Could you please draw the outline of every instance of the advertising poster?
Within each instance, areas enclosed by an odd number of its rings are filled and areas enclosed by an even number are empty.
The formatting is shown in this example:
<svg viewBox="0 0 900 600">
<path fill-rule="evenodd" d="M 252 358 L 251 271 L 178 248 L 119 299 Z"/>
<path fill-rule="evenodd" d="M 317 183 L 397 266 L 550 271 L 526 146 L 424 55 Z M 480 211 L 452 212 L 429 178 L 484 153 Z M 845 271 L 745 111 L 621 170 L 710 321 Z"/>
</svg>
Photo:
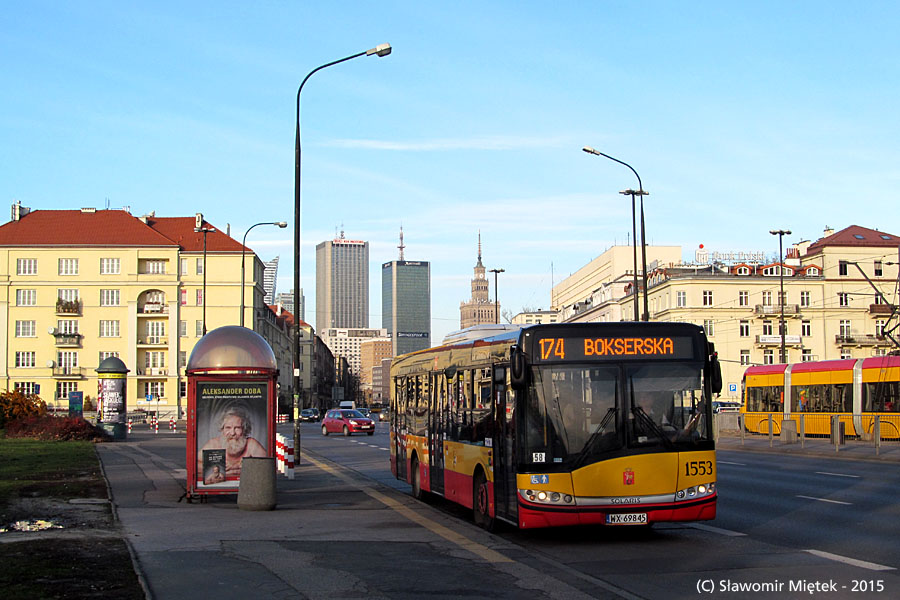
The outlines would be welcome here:
<svg viewBox="0 0 900 600">
<path fill-rule="evenodd" d="M 225 382 L 196 382 L 197 456 L 197 489 L 224 488 L 236 488 L 239 482 L 243 457 L 266 457 L 268 444 L 267 406 L 268 382 L 251 382 L 229 381 Z"/>
<path fill-rule="evenodd" d="M 83 392 L 79 391 L 73 391 L 68 393 L 69 411 L 69 417 L 83 417 Z"/>
</svg>

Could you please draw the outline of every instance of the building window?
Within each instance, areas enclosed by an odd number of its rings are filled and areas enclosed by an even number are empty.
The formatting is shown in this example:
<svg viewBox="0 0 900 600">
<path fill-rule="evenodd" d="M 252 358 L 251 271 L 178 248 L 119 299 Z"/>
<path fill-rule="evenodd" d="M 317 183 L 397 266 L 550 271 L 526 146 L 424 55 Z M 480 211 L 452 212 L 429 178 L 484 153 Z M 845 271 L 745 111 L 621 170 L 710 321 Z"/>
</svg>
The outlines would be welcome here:
<svg viewBox="0 0 900 600">
<path fill-rule="evenodd" d="M 78 354 L 76 351 L 58 351 L 57 356 L 57 364 L 60 371 L 65 374 L 74 374 L 75 370 L 79 367 Z"/>
<path fill-rule="evenodd" d="M 847 349 L 842 349 L 840 354 L 840 358 L 843 360 L 847 360 L 852 359 L 852 355 L 851 350 Z"/>
<path fill-rule="evenodd" d="M 800 307 L 810 307 L 810 291 L 800 291 Z"/>
<path fill-rule="evenodd" d="M 883 275 L 883 264 L 881 260 L 878 260 L 874 261 L 874 275 L 877 277 L 882 277 Z"/>
<path fill-rule="evenodd" d="M 196 290 L 196 296 L 195 298 L 196 302 L 196 306 L 202 306 L 203 304 L 203 288 Z"/>
<path fill-rule="evenodd" d="M 28 395 L 32 395 L 36 394 L 37 386 L 36 382 L 14 382 L 14 389 L 24 394 Z"/>
<path fill-rule="evenodd" d="M 749 306 L 749 291 L 738 291 L 739 302 L 739 306 Z"/>
<path fill-rule="evenodd" d="M 147 323 L 147 339 L 148 343 L 158 344 L 159 343 L 166 343 L 165 336 L 166 336 L 165 329 L 166 321 L 151 321 Z"/>
<path fill-rule="evenodd" d="M 34 320 L 17 320 L 16 323 L 15 337 L 20 338 L 31 337 L 35 337 L 36 323 Z"/>
<path fill-rule="evenodd" d="M 166 260 L 147 260 L 145 263 L 145 274 L 166 274 Z"/>
<path fill-rule="evenodd" d="M 772 292 L 770 291 L 763 291 L 762 294 L 762 302 L 763 306 L 771 306 L 772 304 Z"/>
<path fill-rule="evenodd" d="M 150 368 L 161 368 L 165 366 L 165 352 L 161 351 L 148 351 L 145 355 L 145 367 Z"/>
<path fill-rule="evenodd" d="M 77 382 L 73 381 L 61 381 L 57 383 L 56 396 L 56 401 L 64 401 L 68 399 L 69 392 L 73 392 L 77 391 Z"/>
<path fill-rule="evenodd" d="M 686 295 L 686 291 L 676 291 L 676 307 L 687 307 Z"/>
<path fill-rule="evenodd" d="M 179 395 L 182 399 L 187 397 L 187 382 L 185 381 L 180 381 L 179 384 Z"/>
<path fill-rule="evenodd" d="M 750 333 L 750 326 L 748 321 L 742 320 L 739 325 L 739 337 L 749 337 Z"/>
<path fill-rule="evenodd" d="M 188 259 L 186 258 L 181 258 L 180 261 L 180 276 L 184 276 L 188 274 Z"/>
<path fill-rule="evenodd" d="M 37 275 L 37 259 L 31 258 L 21 258 L 17 260 L 17 275 Z"/>
<path fill-rule="evenodd" d="M 187 337 L 187 321 L 179 321 L 179 337 Z"/>
<path fill-rule="evenodd" d="M 112 357 L 116 357 L 116 358 L 120 357 L 118 352 L 104 351 L 100 351 L 99 354 L 99 362 L 101 362 L 107 358 Z"/>
<path fill-rule="evenodd" d="M 787 304 L 787 292 L 779 292 L 779 302 L 781 306 L 783 306 Z"/>
<path fill-rule="evenodd" d="M 751 273 L 749 267 L 745 266 L 740 266 L 742 267 L 738 267 L 736 273 L 739 275 L 750 275 Z"/>
<path fill-rule="evenodd" d="M 841 260 L 840 262 L 839 260 L 839 274 L 840 276 L 844 276 L 848 275 L 848 265 L 847 261 L 845 261 Z"/>
<path fill-rule="evenodd" d="M 771 349 L 765 349 L 763 355 L 763 364 L 770 365 L 774 364 L 774 351 Z"/>
<path fill-rule="evenodd" d="M 60 258 L 58 261 L 59 269 L 58 274 L 61 276 L 78 276 L 78 258 Z"/>
<path fill-rule="evenodd" d="M 714 321 L 710 319 L 703 320 L 703 326 L 707 336 L 714 336 Z"/>
<path fill-rule="evenodd" d="M 57 329 L 58 333 L 66 335 L 75 335 L 79 333 L 79 324 L 78 320 L 70 319 L 63 320 L 57 320 Z"/>
<path fill-rule="evenodd" d="M 16 306 L 36 306 L 36 289 L 18 289 L 16 292 Z"/>
<path fill-rule="evenodd" d="M 750 366 L 750 350 L 740 350 L 740 366 Z"/>
<path fill-rule="evenodd" d="M 769 336 L 773 335 L 773 326 L 772 321 L 763 321 L 763 335 Z"/>
<path fill-rule="evenodd" d="M 100 275 L 115 275 L 120 274 L 120 258 L 100 258 Z"/>
<path fill-rule="evenodd" d="M 840 335 L 845 338 L 851 335 L 851 320 L 840 320 L 839 327 Z"/>
<path fill-rule="evenodd" d="M 15 367 L 22 368 L 34 368 L 36 363 L 35 352 L 33 351 L 28 351 L 18 352 L 15 353 Z"/>
<path fill-rule="evenodd" d="M 100 289 L 100 307 L 109 306 L 119 306 L 120 302 L 120 290 L 116 289 Z"/>
<path fill-rule="evenodd" d="M 195 336 L 198 337 L 202 337 L 203 335 L 203 321 L 201 320 L 196 320 L 195 323 Z"/>
<path fill-rule="evenodd" d="M 810 267 L 805 271 L 806 276 L 818 276 L 819 274 L 819 269 L 816 267 Z"/>
<path fill-rule="evenodd" d="M 838 294 L 839 306 L 844 307 L 849 306 L 849 293 L 839 292 Z"/>
<path fill-rule="evenodd" d="M 100 320 L 100 328 L 99 337 L 119 337 L 120 333 L 119 320 Z"/>
<path fill-rule="evenodd" d="M 64 302 L 77 302 L 79 299 L 79 291 L 76 287 L 76 289 L 58 289 L 58 299 Z"/>
<path fill-rule="evenodd" d="M 710 290 L 704 290 L 702 293 L 702 298 L 703 306 L 713 306 L 713 292 Z"/>
<path fill-rule="evenodd" d="M 144 387 L 145 397 L 150 397 L 156 399 L 165 397 L 165 381 L 147 381 Z"/>
<path fill-rule="evenodd" d="M 884 330 L 886 321 L 882 319 L 877 319 L 875 322 L 875 333 L 877 337 L 884 337 Z"/>
<path fill-rule="evenodd" d="M 807 320 L 803 320 L 801 323 L 801 336 L 807 337 L 811 336 L 811 321 Z"/>
<path fill-rule="evenodd" d="M 202 275 L 204 271 L 203 258 L 201 257 L 196 259 L 196 274 L 198 275 Z"/>
<path fill-rule="evenodd" d="M 801 362 L 811 362 L 813 359 L 812 350 L 804 347 L 801 351 Z"/>
</svg>

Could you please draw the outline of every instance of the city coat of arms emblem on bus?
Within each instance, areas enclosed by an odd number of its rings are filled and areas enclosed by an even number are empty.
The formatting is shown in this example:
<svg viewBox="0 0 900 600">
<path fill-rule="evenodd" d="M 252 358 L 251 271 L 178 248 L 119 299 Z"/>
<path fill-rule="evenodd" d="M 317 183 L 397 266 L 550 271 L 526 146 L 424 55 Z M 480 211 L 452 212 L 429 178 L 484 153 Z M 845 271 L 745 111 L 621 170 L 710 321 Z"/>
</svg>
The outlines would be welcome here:
<svg viewBox="0 0 900 600">
<path fill-rule="evenodd" d="M 628 468 L 623 471 L 623 485 L 634 485 L 635 482 L 634 477 L 634 471 L 630 468 Z"/>
</svg>

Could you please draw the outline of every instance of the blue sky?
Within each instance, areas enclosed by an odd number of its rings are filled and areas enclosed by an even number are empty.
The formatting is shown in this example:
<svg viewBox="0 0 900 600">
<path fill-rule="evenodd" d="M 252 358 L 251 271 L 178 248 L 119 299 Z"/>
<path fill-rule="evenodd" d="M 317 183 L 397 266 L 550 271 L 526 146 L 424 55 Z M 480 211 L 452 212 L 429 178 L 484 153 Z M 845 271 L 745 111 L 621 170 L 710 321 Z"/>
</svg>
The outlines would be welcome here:
<svg viewBox="0 0 900 600">
<path fill-rule="evenodd" d="M 593 2 L 76 2 L 29 1 L 4 6 L 0 40 L 0 198 L 36 209 L 129 208 L 134 215 L 185 216 L 198 212 L 237 239 L 256 222 L 287 220 L 289 229 L 257 227 L 247 241 L 264 261 L 280 254 L 279 291 L 292 287 L 293 156 L 296 91 L 305 74 L 318 66 L 387 41 L 394 51 L 386 58 L 363 57 L 315 73 L 302 96 L 302 277 L 308 303 L 307 320 L 314 323 L 314 246 L 343 226 L 347 237 L 371 242 L 370 326 L 380 325 L 380 263 L 396 258 L 399 228 L 404 227 L 407 259 L 432 261 L 433 339 L 458 327 L 459 303 L 468 299 L 480 228 L 486 268 L 502 268 L 499 297 L 504 309 L 548 308 L 551 286 L 630 234 L 630 201 L 617 192 L 637 184 L 626 167 L 580 151 L 586 144 L 631 164 L 644 180 L 648 243 L 682 245 L 688 258 L 700 242 L 713 251 L 778 249 L 772 228 L 792 229 L 787 242 L 819 238 L 824 228 L 856 224 L 898 233 L 896 188 L 900 179 L 900 120 L 897 116 L 900 6 L 892 2 L 755 2 L 751 3 Z"/>
</svg>

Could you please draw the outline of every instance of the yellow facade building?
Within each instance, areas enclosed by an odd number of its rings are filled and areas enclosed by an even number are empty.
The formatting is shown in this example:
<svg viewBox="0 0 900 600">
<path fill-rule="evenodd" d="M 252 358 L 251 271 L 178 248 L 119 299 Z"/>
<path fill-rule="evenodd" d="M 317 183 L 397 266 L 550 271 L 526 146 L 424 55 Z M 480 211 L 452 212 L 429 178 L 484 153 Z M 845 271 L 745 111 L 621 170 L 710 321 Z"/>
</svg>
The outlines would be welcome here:
<svg viewBox="0 0 900 600">
<path fill-rule="evenodd" d="M 128 410 L 159 408 L 161 415 L 182 416 L 186 401 L 185 366 L 194 346 L 207 330 L 240 323 L 242 256 L 245 260 L 244 291 L 245 325 L 264 335 L 278 352 L 279 370 L 289 375 L 278 382 L 290 398 L 290 346 L 282 340 L 290 333 L 264 302 L 263 262 L 251 251 L 197 215 L 193 217 L 136 217 L 123 210 L 31 210 L 14 204 L 11 221 L 0 227 L 0 275 L 6 289 L 0 293 L 0 324 L 4 332 L 0 376 L 6 389 L 18 388 L 38 395 L 54 408 L 67 408 L 68 392 L 82 391 L 89 406 L 97 391 L 96 366 L 109 355 L 119 357 L 128 367 Z"/>
<path fill-rule="evenodd" d="M 890 338 L 900 339 L 896 310 L 900 236 L 854 225 L 836 233 L 830 229 L 816 242 L 799 242 L 787 248 L 784 260 L 722 260 L 699 253 L 694 262 L 686 265 L 679 259 L 666 262 L 660 260 L 648 267 L 648 300 L 650 320 L 694 323 L 703 326 L 723 365 L 723 398 L 740 399 L 742 374 L 748 365 L 781 363 L 782 336 L 779 325 L 783 313 L 786 362 L 795 362 L 876 356 L 899 350 Z M 635 297 L 629 276 L 615 275 L 619 269 L 595 269 L 608 275 L 591 282 L 580 276 L 577 282 L 566 280 L 554 289 L 554 298 L 566 298 L 570 302 L 559 307 L 563 321 L 632 321 Z M 571 291 L 577 285 L 581 293 Z"/>
</svg>

